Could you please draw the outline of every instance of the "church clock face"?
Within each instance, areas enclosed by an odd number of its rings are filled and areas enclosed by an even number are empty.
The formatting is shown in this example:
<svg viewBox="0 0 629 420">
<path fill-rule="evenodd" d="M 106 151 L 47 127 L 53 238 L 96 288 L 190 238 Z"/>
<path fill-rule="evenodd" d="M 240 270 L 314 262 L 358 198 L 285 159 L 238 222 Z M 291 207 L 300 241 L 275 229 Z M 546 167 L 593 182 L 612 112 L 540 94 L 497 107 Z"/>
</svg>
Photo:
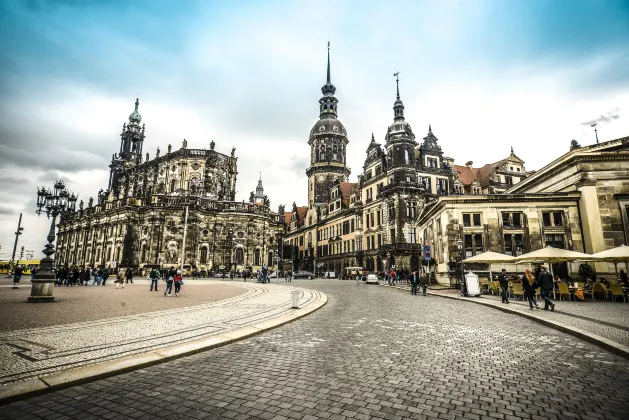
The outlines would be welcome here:
<svg viewBox="0 0 629 420">
<path fill-rule="evenodd" d="M 319 175 L 318 180 L 319 182 L 323 182 L 325 179 L 326 178 L 322 175 Z"/>
</svg>

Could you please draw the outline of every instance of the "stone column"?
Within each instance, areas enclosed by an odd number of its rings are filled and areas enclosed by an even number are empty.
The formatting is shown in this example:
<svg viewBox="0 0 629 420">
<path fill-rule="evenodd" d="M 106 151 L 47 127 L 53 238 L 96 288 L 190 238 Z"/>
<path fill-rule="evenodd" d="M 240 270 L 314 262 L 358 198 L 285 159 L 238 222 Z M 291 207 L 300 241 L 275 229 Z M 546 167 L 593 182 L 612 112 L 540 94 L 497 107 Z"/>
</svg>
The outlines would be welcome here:
<svg viewBox="0 0 629 420">
<path fill-rule="evenodd" d="M 600 252 L 605 250 L 605 246 L 602 227 L 596 184 L 597 179 L 593 177 L 584 174 L 583 178 L 576 184 L 577 190 L 582 193 L 579 202 L 579 206 L 584 238 L 584 244 L 585 252 L 590 254 Z M 599 273 L 609 272 L 608 263 L 594 263 L 595 270 Z"/>
</svg>

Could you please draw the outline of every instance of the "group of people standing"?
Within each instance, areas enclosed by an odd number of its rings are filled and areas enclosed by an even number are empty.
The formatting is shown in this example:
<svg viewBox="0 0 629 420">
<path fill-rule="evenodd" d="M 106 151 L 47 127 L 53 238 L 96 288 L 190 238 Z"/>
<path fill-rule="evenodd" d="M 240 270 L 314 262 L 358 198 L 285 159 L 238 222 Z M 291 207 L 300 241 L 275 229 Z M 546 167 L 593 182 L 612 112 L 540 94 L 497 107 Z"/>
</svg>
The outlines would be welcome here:
<svg viewBox="0 0 629 420">
<path fill-rule="evenodd" d="M 426 297 L 426 290 L 428 282 L 428 278 L 426 273 L 417 271 L 413 271 L 410 276 L 411 292 L 412 295 L 418 295 L 418 287 L 421 286 L 422 290 L 422 295 Z"/>
<path fill-rule="evenodd" d="M 63 266 L 56 271 L 56 277 L 55 286 L 86 286 L 90 285 L 95 286 L 105 285 L 109 275 L 108 271 L 102 267 L 88 267 L 81 269 L 75 266 L 71 267 Z"/>
<path fill-rule="evenodd" d="M 161 271 L 156 268 L 152 270 L 149 274 L 149 278 L 151 281 L 150 291 L 158 291 L 158 283 L 160 279 L 164 279 L 166 282 L 166 288 L 164 292 L 164 296 L 168 297 L 172 296 L 172 292 L 173 284 L 175 287 L 175 296 L 177 297 L 181 291 L 181 287 L 184 283 L 182 274 L 180 270 L 175 269 L 172 265 L 167 271 Z"/>
<path fill-rule="evenodd" d="M 529 268 L 526 269 L 522 278 L 522 287 L 523 293 L 528 300 L 531 309 L 540 309 L 536 298 L 536 289 L 540 287 L 540 295 L 545 304 L 544 310 L 554 311 L 555 305 L 550 298 L 554 287 L 554 282 L 552 274 L 548 270 L 546 266 L 542 265 L 536 271 L 534 275 Z M 501 290 L 501 295 L 502 303 L 510 304 L 508 296 L 509 292 L 509 280 L 506 274 L 506 270 L 502 268 L 502 271 L 498 278 Z"/>
</svg>

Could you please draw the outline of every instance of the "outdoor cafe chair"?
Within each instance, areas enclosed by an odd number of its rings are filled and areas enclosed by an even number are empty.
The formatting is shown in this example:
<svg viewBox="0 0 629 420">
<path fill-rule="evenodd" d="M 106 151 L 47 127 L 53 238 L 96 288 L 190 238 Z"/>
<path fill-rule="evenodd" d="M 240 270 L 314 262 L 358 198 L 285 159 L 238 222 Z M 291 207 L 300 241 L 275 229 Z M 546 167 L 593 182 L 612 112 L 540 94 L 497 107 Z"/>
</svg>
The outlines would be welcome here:
<svg viewBox="0 0 629 420">
<path fill-rule="evenodd" d="M 594 301 L 595 299 L 595 295 L 598 294 L 602 295 L 604 299 L 605 298 L 607 294 L 607 292 L 604 287 L 601 283 L 595 283 L 592 288 L 590 292 L 592 296 L 592 300 Z"/>
<path fill-rule="evenodd" d="M 567 295 L 569 300 L 571 300 L 571 296 L 572 294 L 569 288 L 568 284 L 564 283 L 560 283 L 558 284 L 559 292 L 559 296 L 561 301 L 563 296 Z"/>
<path fill-rule="evenodd" d="M 514 283 L 512 286 L 512 295 L 513 297 L 518 296 L 522 296 L 522 300 L 524 300 L 524 295 L 522 289 L 522 284 L 520 283 Z"/>
<path fill-rule="evenodd" d="M 617 297 L 623 296 L 622 297 L 624 302 L 627 302 L 627 295 L 623 290 L 621 285 L 617 284 L 612 284 L 610 287 L 609 293 L 613 300 L 616 301 Z"/>
</svg>

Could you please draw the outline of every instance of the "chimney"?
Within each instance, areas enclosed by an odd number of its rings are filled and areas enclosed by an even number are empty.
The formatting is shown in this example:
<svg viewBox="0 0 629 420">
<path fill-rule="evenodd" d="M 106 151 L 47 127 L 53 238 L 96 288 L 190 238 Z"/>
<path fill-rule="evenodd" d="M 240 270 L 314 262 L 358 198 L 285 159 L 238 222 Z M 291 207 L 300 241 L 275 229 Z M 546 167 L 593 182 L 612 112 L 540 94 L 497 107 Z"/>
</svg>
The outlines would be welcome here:
<svg viewBox="0 0 629 420">
<path fill-rule="evenodd" d="M 472 169 L 473 161 L 467 161 L 465 165 L 469 168 Z"/>
</svg>

